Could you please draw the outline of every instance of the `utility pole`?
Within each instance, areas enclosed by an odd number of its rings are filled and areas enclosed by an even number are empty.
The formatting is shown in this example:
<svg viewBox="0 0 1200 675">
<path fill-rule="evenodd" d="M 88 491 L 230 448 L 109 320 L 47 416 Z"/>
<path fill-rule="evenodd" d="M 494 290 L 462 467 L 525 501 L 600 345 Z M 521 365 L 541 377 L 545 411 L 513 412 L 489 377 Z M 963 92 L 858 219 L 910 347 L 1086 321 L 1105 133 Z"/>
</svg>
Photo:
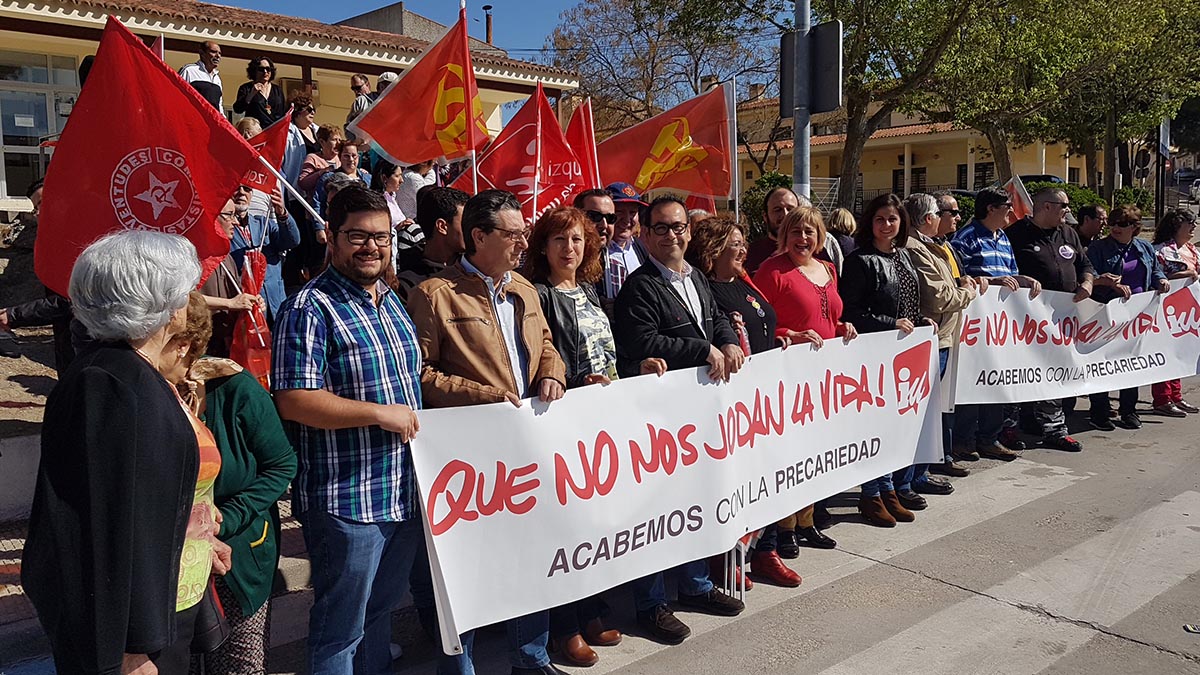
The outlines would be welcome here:
<svg viewBox="0 0 1200 675">
<path fill-rule="evenodd" d="M 795 0 L 795 36 L 793 82 L 793 191 L 806 198 L 811 198 L 810 161 L 811 113 L 810 107 L 812 98 L 810 89 L 811 65 L 810 57 L 811 47 L 809 37 L 811 29 L 811 11 L 810 0 Z"/>
</svg>

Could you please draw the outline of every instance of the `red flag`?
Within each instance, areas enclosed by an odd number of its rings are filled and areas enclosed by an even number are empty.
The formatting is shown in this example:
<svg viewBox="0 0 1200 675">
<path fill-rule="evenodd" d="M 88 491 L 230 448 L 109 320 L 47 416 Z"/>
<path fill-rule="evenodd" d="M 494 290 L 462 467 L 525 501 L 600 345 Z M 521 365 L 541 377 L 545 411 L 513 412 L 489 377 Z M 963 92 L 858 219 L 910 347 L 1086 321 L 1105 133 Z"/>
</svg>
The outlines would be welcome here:
<svg viewBox="0 0 1200 675">
<path fill-rule="evenodd" d="M 272 167 L 279 169 L 282 165 L 290 129 L 291 111 L 290 107 L 285 116 L 247 141 Z M 276 176 L 260 164 L 248 171 L 243 180 L 245 184 L 267 193 L 273 192 L 276 186 L 277 180 Z"/>
<path fill-rule="evenodd" d="M 1013 222 L 1020 220 L 1033 214 L 1033 205 L 1032 200 L 1019 176 L 1014 175 L 1004 186 L 1005 191 L 1009 194 L 1009 198 L 1013 205 Z"/>
<path fill-rule="evenodd" d="M 685 204 L 688 211 L 699 209 L 715 215 L 717 211 L 716 208 L 715 200 L 712 196 L 706 195 L 691 194 L 686 197 Z"/>
<path fill-rule="evenodd" d="M 582 174 L 580 190 L 599 189 L 604 187 L 600 177 L 594 129 L 591 101 L 590 96 L 583 104 L 574 111 L 567 127 L 565 136 L 571 148 L 574 152 L 581 166 Z"/>
<path fill-rule="evenodd" d="M 580 187 L 580 165 L 568 144 L 539 82 L 535 93 L 520 109 L 478 159 L 479 189 L 498 189 L 513 192 L 521 203 L 524 216 L 530 223 L 547 210 L 566 205 Z M 470 192 L 473 176 L 468 172 L 459 177 L 452 186 Z"/>
<path fill-rule="evenodd" d="M 391 161 L 400 165 L 411 165 L 438 158 L 454 159 L 466 156 L 486 143 L 489 138 L 469 52 L 466 11 L 463 7 L 458 22 L 391 85 L 369 109 L 349 125 L 351 132 L 367 134 Z"/>
<path fill-rule="evenodd" d="M 727 84 L 694 98 L 618 134 L 606 140 L 597 147 L 600 174 L 605 183 L 630 182 L 642 193 L 655 188 L 672 188 L 693 193 L 713 195 L 729 195 L 732 185 L 730 131 L 730 113 L 724 88 Z"/>
<path fill-rule="evenodd" d="M 151 50 L 162 60 L 165 60 L 164 36 L 160 33 L 158 37 L 151 46 Z"/>
<path fill-rule="evenodd" d="M 234 326 L 230 349 L 230 358 L 245 368 L 268 390 L 272 340 L 265 314 L 259 305 L 255 305 L 249 312 L 240 312 Z M 252 249 L 245 252 L 241 279 L 241 292 L 257 295 L 261 293 L 268 262 L 260 249 Z"/>
<path fill-rule="evenodd" d="M 258 155 L 212 106 L 117 20 L 110 16 L 100 42 L 94 67 L 74 107 L 47 172 L 35 252 L 35 270 L 44 285 L 66 296 L 72 267 L 81 251 L 101 236 L 122 229 L 148 229 L 186 236 L 196 247 L 207 276 L 230 251 L 228 239 L 216 223 L 216 217 Z"/>
</svg>

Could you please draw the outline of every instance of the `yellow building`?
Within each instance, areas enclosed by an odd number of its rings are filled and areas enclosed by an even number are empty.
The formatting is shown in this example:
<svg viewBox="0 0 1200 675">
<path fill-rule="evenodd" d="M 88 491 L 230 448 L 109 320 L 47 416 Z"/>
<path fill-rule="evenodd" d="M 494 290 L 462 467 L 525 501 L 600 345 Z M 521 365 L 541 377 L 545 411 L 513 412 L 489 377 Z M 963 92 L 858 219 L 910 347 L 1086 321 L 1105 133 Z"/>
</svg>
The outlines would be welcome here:
<svg viewBox="0 0 1200 675">
<path fill-rule="evenodd" d="M 904 196 L 910 193 L 957 189 L 977 190 L 997 180 L 989 142 L 980 132 L 946 123 L 926 123 L 899 113 L 894 113 L 888 123 L 873 134 L 865 146 L 860 166 L 859 191 L 865 201 L 885 191 Z M 748 186 L 761 175 L 760 162 L 765 170 L 791 174 L 793 158 L 790 120 L 778 121 L 778 99 L 763 99 L 740 105 L 738 113 L 740 134 L 750 143 L 739 146 L 739 172 L 743 185 Z M 1044 174 L 1057 176 L 1070 183 L 1086 183 L 1085 157 L 1071 152 L 1064 144 L 1039 144 L 1010 148 L 1014 173 L 1019 175 Z M 810 157 L 810 174 L 816 186 L 839 178 L 845 139 L 838 126 L 836 114 L 814 117 Z"/>
<path fill-rule="evenodd" d="M 342 125 L 353 101 L 348 77 L 361 72 L 374 77 L 385 71 L 401 72 L 418 58 L 429 42 L 407 35 L 346 25 L 331 25 L 312 20 L 183 0 L 0 0 L 0 154 L 0 210 L 28 210 L 28 201 L 22 198 L 29 183 L 44 172 L 46 157 L 38 144 L 61 132 L 79 89 L 77 71 L 81 59 L 95 52 L 106 17 L 111 13 L 148 41 L 164 36 L 165 60 L 174 70 L 197 60 L 199 43 L 210 39 L 222 45 L 223 57 L 220 67 L 226 108 L 231 107 L 237 88 L 246 80 L 245 69 L 249 59 L 265 55 L 277 63 L 277 81 L 287 94 L 309 88 L 318 107 L 317 122 Z M 539 79 L 551 98 L 578 86 L 577 75 L 542 65 L 508 58 L 503 51 L 481 42 L 472 41 L 472 55 L 485 115 L 494 135 L 502 126 L 502 105 L 529 97 Z M 387 9 L 419 29 L 415 32 L 431 40 L 446 28 L 406 11 L 399 2 Z M 114 124 L 137 122 L 114 120 Z"/>
</svg>

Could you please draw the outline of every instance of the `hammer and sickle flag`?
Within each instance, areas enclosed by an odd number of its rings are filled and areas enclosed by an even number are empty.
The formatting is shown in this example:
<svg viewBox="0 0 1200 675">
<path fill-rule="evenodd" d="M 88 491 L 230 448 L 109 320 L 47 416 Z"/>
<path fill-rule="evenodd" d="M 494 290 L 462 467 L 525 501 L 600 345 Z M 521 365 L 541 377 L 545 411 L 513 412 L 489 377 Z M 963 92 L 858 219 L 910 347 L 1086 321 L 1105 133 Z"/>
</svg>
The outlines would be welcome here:
<svg viewBox="0 0 1200 675">
<path fill-rule="evenodd" d="M 384 91 L 376 102 L 348 125 L 351 133 L 369 136 L 389 160 L 403 166 L 438 158 L 455 159 L 467 156 L 487 143 L 489 137 L 469 52 L 466 13 L 464 7 L 457 23 L 390 86 Z"/>
<path fill-rule="evenodd" d="M 727 101 L 726 84 L 699 96 L 611 137 L 598 145 L 597 150 L 600 174 L 605 183 L 631 182 L 640 193 L 660 187 L 705 195 L 729 195 L 732 186 L 730 128 L 731 113 Z"/>
</svg>

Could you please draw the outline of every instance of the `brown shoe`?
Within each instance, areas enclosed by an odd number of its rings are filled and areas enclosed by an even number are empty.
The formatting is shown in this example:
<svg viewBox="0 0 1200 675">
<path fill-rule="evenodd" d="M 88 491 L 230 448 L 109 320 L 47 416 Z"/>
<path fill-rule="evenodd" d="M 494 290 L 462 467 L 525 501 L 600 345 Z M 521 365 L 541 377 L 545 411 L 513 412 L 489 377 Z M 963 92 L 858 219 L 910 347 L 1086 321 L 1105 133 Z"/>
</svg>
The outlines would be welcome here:
<svg viewBox="0 0 1200 675">
<path fill-rule="evenodd" d="M 879 496 L 873 497 L 860 497 L 858 508 L 859 512 L 869 524 L 879 527 L 891 528 L 896 526 L 897 521 L 889 512 Z"/>
<path fill-rule="evenodd" d="M 908 509 L 902 505 L 895 490 L 881 493 L 880 497 L 888 513 L 892 515 L 897 522 L 913 522 L 916 516 Z"/>
<path fill-rule="evenodd" d="M 1007 447 L 998 440 L 989 445 L 979 447 L 978 451 L 981 456 L 1004 461 L 1013 461 L 1021 456 L 1019 453 Z"/>
<path fill-rule="evenodd" d="M 614 646 L 619 644 L 622 640 L 622 636 L 621 632 L 615 629 L 606 629 L 601 618 L 596 618 L 591 620 L 585 625 L 583 633 L 584 638 L 591 646 Z"/>
<path fill-rule="evenodd" d="M 974 450 L 964 446 L 956 446 L 952 448 L 952 457 L 957 460 L 968 461 L 978 461 L 980 457 L 978 453 Z"/>
<path fill-rule="evenodd" d="M 599 656 L 590 647 L 581 635 L 577 633 L 568 638 L 565 643 L 560 643 L 560 656 L 566 664 L 578 667 L 590 667 L 599 661 Z"/>
</svg>

